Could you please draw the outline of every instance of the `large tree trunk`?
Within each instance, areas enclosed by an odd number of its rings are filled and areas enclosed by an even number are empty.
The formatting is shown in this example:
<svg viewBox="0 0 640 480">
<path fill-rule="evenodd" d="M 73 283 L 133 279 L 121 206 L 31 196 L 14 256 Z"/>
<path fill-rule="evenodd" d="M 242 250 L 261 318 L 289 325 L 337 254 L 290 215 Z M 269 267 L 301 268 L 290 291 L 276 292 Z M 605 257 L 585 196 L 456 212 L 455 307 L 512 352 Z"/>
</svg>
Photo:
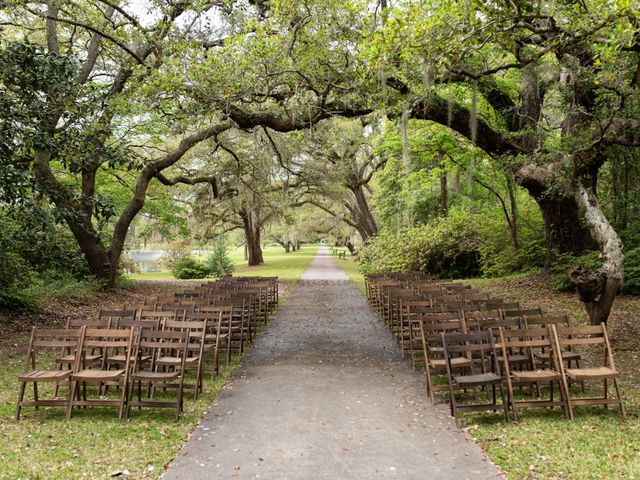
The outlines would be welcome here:
<svg viewBox="0 0 640 480">
<path fill-rule="evenodd" d="M 592 326 L 607 322 L 614 301 L 623 284 L 624 270 L 624 253 L 623 244 L 616 232 L 605 216 L 594 194 L 586 189 L 583 185 L 579 184 L 575 193 L 575 200 L 580 206 L 583 213 L 585 222 L 588 226 L 592 236 L 602 250 L 602 267 L 595 270 L 589 270 L 579 267 L 574 268 L 570 273 L 570 279 L 577 289 L 580 299 L 584 304 Z"/>
<path fill-rule="evenodd" d="M 260 234 L 261 226 L 258 212 L 252 209 L 245 208 L 240 211 L 240 215 L 242 219 L 245 236 L 246 240 L 248 261 L 248 266 L 256 266 L 264 263 L 263 255 L 261 247 L 261 241 Z"/>
<path fill-rule="evenodd" d="M 370 208 L 368 202 L 363 186 L 358 184 L 353 186 L 347 186 L 353 195 L 354 201 L 345 205 L 350 214 L 352 220 L 350 224 L 355 227 L 361 237 L 363 242 L 366 242 L 368 238 L 378 233 L 378 227 Z"/>
<path fill-rule="evenodd" d="M 530 164 L 516 171 L 516 179 L 519 184 L 524 187 L 535 200 L 540 208 L 545 227 L 547 254 L 545 269 L 549 269 L 554 263 L 558 255 L 567 253 L 577 255 L 598 247 L 585 223 L 575 196 L 567 192 L 556 190 L 553 186 L 554 177 L 553 170 L 561 167 L 557 165 L 538 166 L 534 164 Z"/>
<path fill-rule="evenodd" d="M 540 208 L 544 220 L 546 236 L 547 256 L 545 268 L 551 267 L 559 254 L 569 253 L 574 255 L 578 255 L 596 247 L 589 230 L 584 224 L 575 198 L 569 196 L 553 195 L 534 197 Z"/>
</svg>

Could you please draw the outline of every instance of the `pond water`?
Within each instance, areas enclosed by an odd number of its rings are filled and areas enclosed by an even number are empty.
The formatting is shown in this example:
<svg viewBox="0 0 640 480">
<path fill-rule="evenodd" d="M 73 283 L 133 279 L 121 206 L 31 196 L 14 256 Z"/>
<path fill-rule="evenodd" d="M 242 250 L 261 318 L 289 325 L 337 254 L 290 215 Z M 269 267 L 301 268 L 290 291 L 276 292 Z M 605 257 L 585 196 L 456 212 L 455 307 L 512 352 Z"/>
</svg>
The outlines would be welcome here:
<svg viewBox="0 0 640 480">
<path fill-rule="evenodd" d="M 160 265 L 159 260 L 165 253 L 165 251 L 160 249 L 139 249 L 135 250 L 130 250 L 126 252 L 139 266 L 141 273 L 150 272 L 155 272 L 164 270 L 163 266 Z M 205 256 L 211 253 L 211 250 L 201 249 L 193 249 L 190 254 L 197 256 Z"/>
<path fill-rule="evenodd" d="M 140 273 L 159 271 L 162 269 L 159 263 L 159 258 L 165 254 L 165 250 L 130 250 L 126 253 L 140 266 Z"/>
</svg>

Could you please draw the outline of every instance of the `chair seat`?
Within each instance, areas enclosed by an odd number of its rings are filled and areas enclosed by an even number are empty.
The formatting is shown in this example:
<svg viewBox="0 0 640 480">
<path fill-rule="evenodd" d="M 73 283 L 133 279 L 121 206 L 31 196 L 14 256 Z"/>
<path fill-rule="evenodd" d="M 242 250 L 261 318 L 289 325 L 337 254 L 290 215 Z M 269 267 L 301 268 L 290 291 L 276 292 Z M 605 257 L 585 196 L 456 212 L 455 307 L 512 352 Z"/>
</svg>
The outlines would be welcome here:
<svg viewBox="0 0 640 480">
<path fill-rule="evenodd" d="M 173 380 L 179 376 L 179 372 L 161 372 L 143 371 L 139 371 L 132 374 L 131 379 L 134 380 L 155 380 L 159 381 L 164 380 Z"/>
<path fill-rule="evenodd" d="M 453 379 L 460 387 L 471 386 L 476 386 L 494 384 L 501 383 L 502 379 L 499 376 L 492 372 L 489 372 L 480 374 L 454 376 Z"/>
<path fill-rule="evenodd" d="M 570 351 L 562 351 L 562 358 L 567 361 L 574 360 L 580 360 L 582 356 L 578 353 Z M 538 353 L 535 354 L 536 358 L 545 361 L 549 361 L 551 354 L 550 350 L 546 352 Z"/>
<path fill-rule="evenodd" d="M 529 362 L 529 358 L 524 355 L 520 354 L 510 354 L 507 356 L 510 364 L 516 364 L 527 363 Z M 498 362 L 503 363 L 504 361 L 504 357 L 500 354 L 497 358 Z"/>
<path fill-rule="evenodd" d="M 74 363 L 76 358 L 75 354 L 70 354 L 57 358 L 56 361 L 58 363 L 65 364 L 69 364 Z M 85 361 L 88 363 L 93 362 L 103 357 L 99 354 L 92 354 L 90 355 L 85 355 Z"/>
<path fill-rule="evenodd" d="M 472 361 L 470 359 L 463 357 L 456 357 L 451 359 L 451 366 L 460 368 L 463 367 L 469 367 L 472 365 Z M 429 359 L 429 365 L 435 368 L 442 368 L 446 367 L 446 359 Z"/>
<path fill-rule="evenodd" d="M 117 379 L 123 375 L 125 371 L 124 369 L 114 370 L 85 369 L 85 370 L 80 371 L 73 375 L 73 378 L 81 381 L 86 380 L 93 380 L 102 381 L 113 380 Z"/>
<path fill-rule="evenodd" d="M 182 364 L 182 357 L 164 356 L 156 359 L 156 365 L 178 365 L 178 366 Z M 185 361 L 186 364 L 190 364 L 197 363 L 200 357 L 187 357 Z"/>
<path fill-rule="evenodd" d="M 512 375 L 516 381 L 529 382 L 547 382 L 556 381 L 561 379 L 561 375 L 559 373 L 549 369 L 542 369 L 544 370 L 526 371 L 513 371 Z"/>
<path fill-rule="evenodd" d="M 107 362 L 110 363 L 125 363 L 126 361 L 126 355 L 122 354 L 118 355 L 114 355 L 107 357 Z M 140 361 L 145 362 L 151 360 L 151 356 L 149 355 L 144 355 L 140 357 Z"/>
<path fill-rule="evenodd" d="M 567 376 L 573 380 L 579 381 L 581 380 L 596 379 L 601 379 L 618 378 L 618 373 L 617 371 L 607 367 L 602 366 L 600 367 L 590 368 L 568 369 L 566 371 Z"/>
<path fill-rule="evenodd" d="M 65 379 L 71 375 L 71 370 L 32 370 L 32 371 L 24 373 L 19 376 L 19 381 L 29 381 L 33 382 L 46 381 L 59 381 Z"/>
</svg>

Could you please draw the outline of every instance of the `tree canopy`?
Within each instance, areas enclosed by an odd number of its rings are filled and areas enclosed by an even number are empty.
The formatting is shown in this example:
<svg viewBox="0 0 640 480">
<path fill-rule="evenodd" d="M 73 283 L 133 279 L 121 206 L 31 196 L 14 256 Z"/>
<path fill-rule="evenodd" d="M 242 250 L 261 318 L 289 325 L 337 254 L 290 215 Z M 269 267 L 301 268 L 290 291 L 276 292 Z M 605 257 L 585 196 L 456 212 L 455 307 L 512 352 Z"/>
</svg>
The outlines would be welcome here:
<svg viewBox="0 0 640 480">
<path fill-rule="evenodd" d="M 133 233 L 190 236 L 203 243 L 237 229 L 243 232 L 250 264 L 262 263 L 261 244 L 267 239 L 289 248 L 324 235 L 346 244 L 369 271 L 397 264 L 376 259 L 393 253 L 392 245 L 412 245 L 396 254 L 405 268 L 439 269 L 452 275 L 495 275 L 538 269 L 567 269 L 593 323 L 606 320 L 615 297 L 623 286 L 625 253 L 639 248 L 637 221 L 638 148 L 640 144 L 640 5 L 637 0 L 521 2 L 271 0 L 135 2 L 104 0 L 9 2 L 0 3 L 0 218 L 15 230 L 37 215 L 52 235 L 74 241 L 73 255 L 85 257 L 85 270 L 111 288 L 116 282 L 122 253 Z M 30 256 L 7 236 L 7 244 L 19 264 Z M 579 260 L 592 252 L 599 253 L 596 263 Z"/>
</svg>

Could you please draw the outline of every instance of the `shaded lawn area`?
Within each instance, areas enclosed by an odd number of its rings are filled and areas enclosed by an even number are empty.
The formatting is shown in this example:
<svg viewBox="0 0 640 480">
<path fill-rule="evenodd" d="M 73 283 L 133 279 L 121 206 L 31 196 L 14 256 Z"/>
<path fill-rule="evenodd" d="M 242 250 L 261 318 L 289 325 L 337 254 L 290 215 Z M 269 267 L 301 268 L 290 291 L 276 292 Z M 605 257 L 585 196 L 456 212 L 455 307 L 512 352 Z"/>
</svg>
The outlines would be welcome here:
<svg viewBox="0 0 640 480">
<path fill-rule="evenodd" d="M 263 249 L 263 254 L 265 263 L 261 265 L 252 267 L 247 266 L 244 257 L 244 252 L 243 248 L 239 248 L 230 250 L 229 254 L 235 266 L 234 276 L 278 276 L 280 281 L 290 286 L 294 284 L 300 276 L 306 269 L 317 252 L 319 247 L 318 245 L 302 245 L 300 250 L 294 252 L 286 253 L 282 247 L 278 246 L 268 246 Z M 170 271 L 162 271 L 160 272 L 150 272 L 130 275 L 129 278 L 139 280 L 175 280 Z"/>
<path fill-rule="evenodd" d="M 236 357 L 228 367 L 223 367 L 219 376 L 213 380 L 205 376 L 204 393 L 194 402 L 192 390 L 185 390 L 185 409 L 179 422 L 174 421 L 172 410 L 132 409 L 130 421 L 119 421 L 116 408 L 74 408 L 74 416 L 69 422 L 64 419 L 64 408 L 24 408 L 22 421 L 13 420 L 18 392 L 17 376 L 23 371 L 30 328 L 35 325 L 57 328 L 64 326 L 66 317 L 95 317 L 99 308 L 117 308 L 118 304 L 140 302 L 144 296 L 173 291 L 190 282 L 174 280 L 170 282 L 139 282 L 130 288 L 110 293 L 99 293 L 81 302 L 56 298 L 40 313 L 0 311 L 0 358 L 4 366 L 0 374 L 0 479 L 40 479 L 111 478 L 158 478 L 178 452 L 182 444 L 224 386 L 240 360 Z M 265 253 L 265 264 L 257 267 L 239 266 L 234 275 L 280 276 L 284 292 L 297 281 L 317 251 L 318 246 L 306 246 L 298 252 L 285 254 L 283 249 L 270 248 Z M 27 396 L 31 398 L 33 388 L 27 387 Z M 242 250 L 238 256 L 242 262 Z"/>
<path fill-rule="evenodd" d="M 519 409 L 520 423 L 505 423 L 499 414 L 467 414 L 462 416 L 462 422 L 490 457 L 503 471 L 510 480 L 556 479 L 587 479 L 640 478 L 640 297 L 622 296 L 616 302 L 607 328 L 614 351 L 616 365 L 622 376 L 621 384 L 628 417 L 622 420 L 615 405 L 606 410 L 601 407 L 575 407 L 575 421 L 566 421 L 559 409 Z M 575 294 L 554 292 L 546 287 L 544 278 L 532 277 L 515 277 L 507 279 L 474 279 L 465 281 L 497 296 L 519 301 L 525 307 L 541 306 L 547 314 L 569 314 L 574 325 L 585 324 L 587 317 Z M 363 276 L 357 271 L 357 264 L 352 260 L 338 263 L 358 286 L 364 285 Z"/>
</svg>

